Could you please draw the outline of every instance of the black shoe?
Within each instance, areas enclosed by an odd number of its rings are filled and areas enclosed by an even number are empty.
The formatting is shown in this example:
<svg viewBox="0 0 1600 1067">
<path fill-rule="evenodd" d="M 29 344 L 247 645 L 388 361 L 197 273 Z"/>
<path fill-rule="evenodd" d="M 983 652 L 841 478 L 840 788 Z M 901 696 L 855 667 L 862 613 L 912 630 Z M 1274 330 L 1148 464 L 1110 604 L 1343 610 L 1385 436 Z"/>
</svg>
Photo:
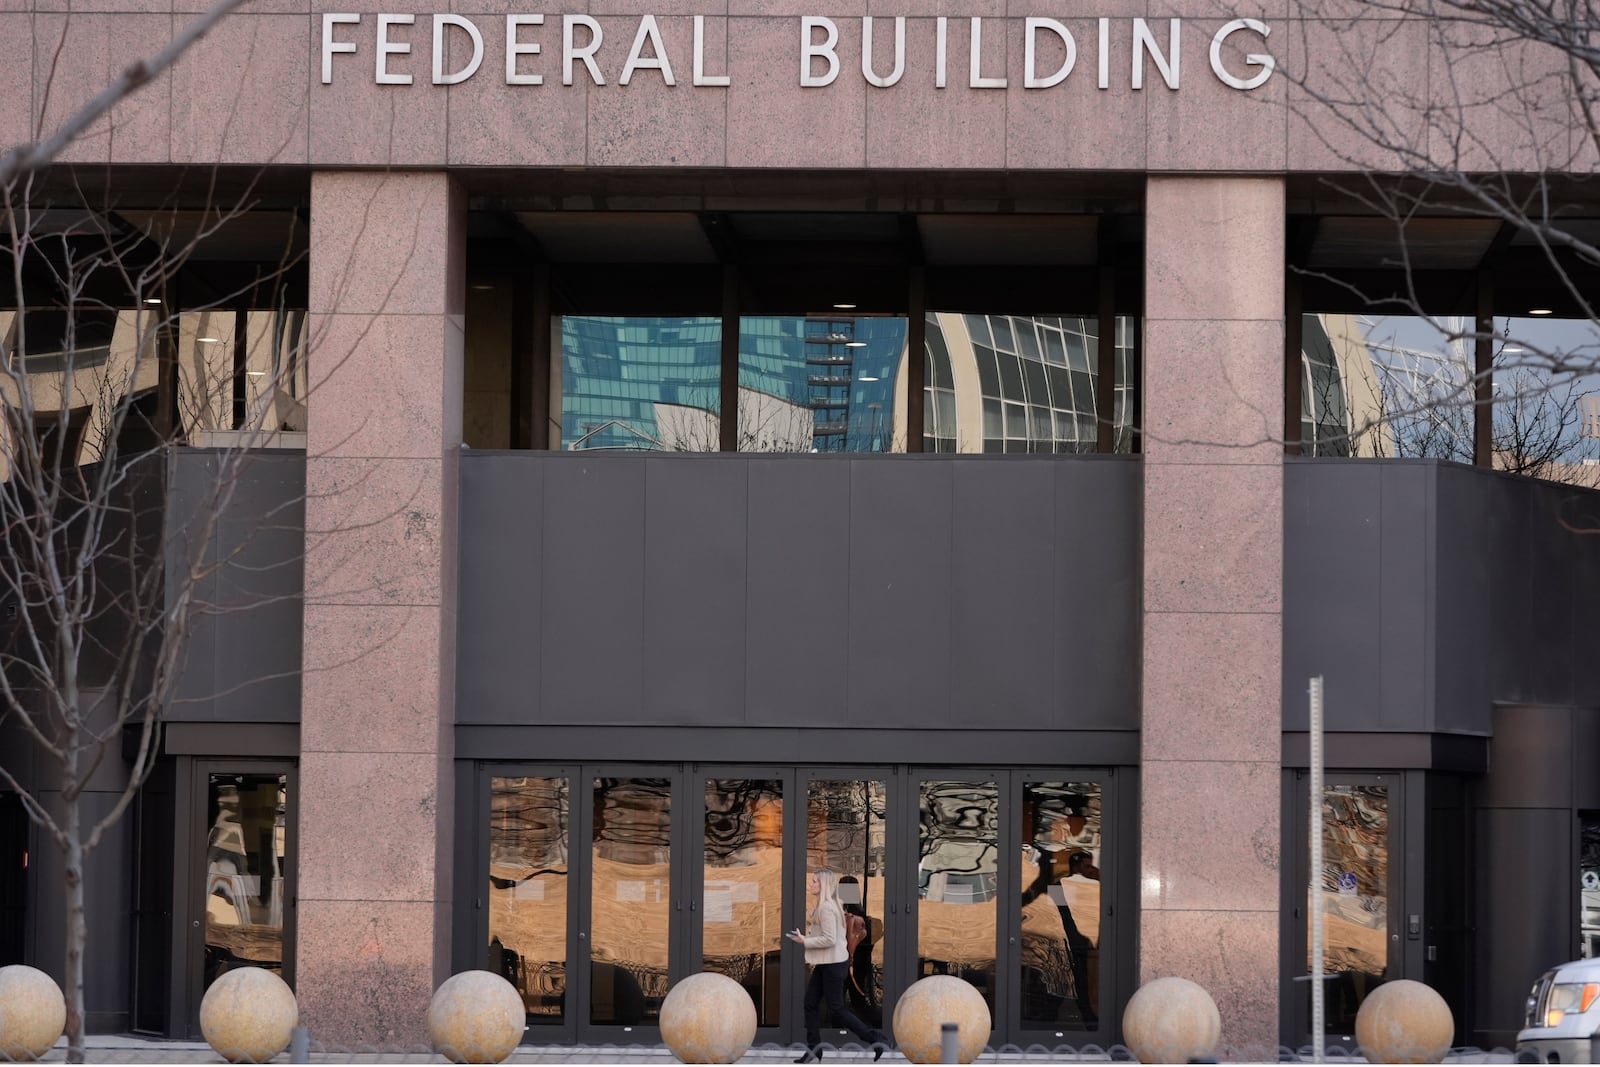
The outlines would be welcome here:
<svg viewBox="0 0 1600 1067">
<path fill-rule="evenodd" d="M 794 1062 L 798 1064 L 812 1063 L 819 1062 L 822 1058 L 822 1050 L 819 1045 L 807 1048 L 801 1057 L 797 1058 Z"/>
<path fill-rule="evenodd" d="M 873 1058 L 875 1062 L 881 1059 L 883 1055 L 893 1047 L 891 1039 L 883 1032 L 879 1031 L 873 1035 L 870 1046 L 873 1052 Z"/>
</svg>

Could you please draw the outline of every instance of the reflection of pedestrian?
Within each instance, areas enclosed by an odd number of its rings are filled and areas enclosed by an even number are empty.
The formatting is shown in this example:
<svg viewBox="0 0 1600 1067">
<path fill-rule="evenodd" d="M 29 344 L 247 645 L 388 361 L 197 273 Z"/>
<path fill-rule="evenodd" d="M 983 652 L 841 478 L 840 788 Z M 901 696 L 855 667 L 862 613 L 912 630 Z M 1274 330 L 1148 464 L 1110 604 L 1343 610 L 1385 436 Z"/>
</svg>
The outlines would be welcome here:
<svg viewBox="0 0 1600 1067">
<path fill-rule="evenodd" d="M 1073 981 L 1074 995 L 1084 1027 L 1089 1028 L 1097 1027 L 1098 1019 L 1091 998 L 1088 960 L 1094 943 L 1081 932 L 1063 890 L 1059 896 L 1053 896 L 1062 925 Z M 1038 875 L 1021 896 L 1024 907 L 1041 895 L 1048 894 L 1050 886 L 1056 881 L 1055 874 L 1056 852 L 1036 848 Z M 1068 859 L 1069 878 L 1077 880 L 1089 879 L 1092 871 L 1093 880 L 1098 880 L 1098 869 L 1094 867 L 1089 853 L 1077 850 Z"/>
<path fill-rule="evenodd" d="M 825 998 L 833 1023 L 844 1027 L 876 1048 L 874 1059 L 881 1057 L 890 1040 L 881 1031 L 864 1023 L 845 1005 L 844 988 L 849 968 L 845 914 L 838 898 L 838 874 L 831 869 L 821 868 L 808 875 L 808 893 L 816 895 L 817 903 L 808 917 L 808 930 L 792 930 L 786 935 L 788 939 L 805 947 L 805 961 L 813 967 L 808 981 L 804 1001 L 804 1013 L 807 1049 L 796 1063 L 809 1063 L 821 1060 L 821 1005 Z"/>
<path fill-rule="evenodd" d="M 841 900 L 847 899 L 846 886 L 855 886 L 857 895 L 849 902 L 841 904 L 846 915 L 847 947 L 849 951 L 849 973 L 845 992 L 852 1011 L 873 1026 L 882 1028 L 882 1008 L 877 999 L 876 978 L 873 956 L 876 939 L 873 935 L 872 920 L 867 914 L 859 896 L 859 885 L 854 875 L 845 875 L 839 881 Z"/>
</svg>

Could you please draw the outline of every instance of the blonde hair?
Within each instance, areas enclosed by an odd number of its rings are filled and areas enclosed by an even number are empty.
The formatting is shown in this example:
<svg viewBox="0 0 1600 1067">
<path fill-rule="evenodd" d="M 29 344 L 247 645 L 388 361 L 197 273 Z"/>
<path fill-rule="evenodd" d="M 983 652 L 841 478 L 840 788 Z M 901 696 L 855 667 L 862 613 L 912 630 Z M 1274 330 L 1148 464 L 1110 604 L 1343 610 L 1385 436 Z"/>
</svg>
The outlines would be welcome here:
<svg viewBox="0 0 1600 1067">
<path fill-rule="evenodd" d="M 812 874 L 817 878 L 819 887 L 817 907 L 813 912 L 826 904 L 830 904 L 842 913 L 843 907 L 838 897 L 838 885 L 839 875 L 837 871 L 825 866 L 813 869 Z"/>
</svg>

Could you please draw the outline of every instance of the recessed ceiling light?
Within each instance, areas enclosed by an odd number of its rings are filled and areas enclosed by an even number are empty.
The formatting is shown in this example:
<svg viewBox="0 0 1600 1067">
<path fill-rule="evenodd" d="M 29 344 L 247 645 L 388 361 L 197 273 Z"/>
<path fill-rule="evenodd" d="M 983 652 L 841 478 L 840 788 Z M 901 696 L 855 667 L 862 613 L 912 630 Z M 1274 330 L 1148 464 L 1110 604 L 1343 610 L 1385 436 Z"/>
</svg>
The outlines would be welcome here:
<svg viewBox="0 0 1600 1067">
<path fill-rule="evenodd" d="M 866 347 L 866 342 L 862 341 L 849 341 L 844 343 L 846 348 L 855 348 Z"/>
<path fill-rule="evenodd" d="M 854 309 L 858 306 L 853 303 L 834 303 L 833 308 L 841 310 L 849 310 Z"/>
<path fill-rule="evenodd" d="M 858 379 L 860 382 L 869 383 L 881 381 L 878 376 L 862 376 Z"/>
<path fill-rule="evenodd" d="M 157 297 L 146 297 L 143 302 L 148 305 L 158 305 L 162 303 L 161 298 Z"/>
<path fill-rule="evenodd" d="M 1530 309 L 1529 314 L 1536 316 L 1548 316 L 1554 313 L 1551 308 L 1536 308 Z"/>
<path fill-rule="evenodd" d="M 220 343 L 220 338 L 211 336 L 202 336 L 195 339 L 199 343 Z"/>
</svg>

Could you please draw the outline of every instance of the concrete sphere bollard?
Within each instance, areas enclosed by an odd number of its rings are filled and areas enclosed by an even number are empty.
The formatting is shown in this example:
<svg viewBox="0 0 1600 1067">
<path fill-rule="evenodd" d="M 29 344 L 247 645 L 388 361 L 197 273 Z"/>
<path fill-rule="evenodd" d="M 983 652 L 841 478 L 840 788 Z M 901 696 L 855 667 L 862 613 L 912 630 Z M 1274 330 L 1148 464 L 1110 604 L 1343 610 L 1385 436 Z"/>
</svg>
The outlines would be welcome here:
<svg viewBox="0 0 1600 1067">
<path fill-rule="evenodd" d="M 265 1063 L 287 1048 L 298 1019 L 297 1003 L 293 992 L 277 974 L 258 967 L 238 967 L 219 976 L 205 993 L 200 1008 L 200 1026 L 205 1040 L 219 1055 L 233 1063 Z"/>
<path fill-rule="evenodd" d="M 39 1059 L 54 1046 L 63 1033 L 66 1017 L 64 997 L 56 983 L 44 972 L 25 965 L 0 966 L 0 1059 L 30 1061 Z"/>
<path fill-rule="evenodd" d="M 940 1064 L 942 1027 L 946 1023 L 956 1023 L 958 1028 L 957 1048 L 959 1063 L 972 1063 L 984 1049 L 992 1029 L 992 1017 L 987 1003 L 977 988 L 962 979 L 948 975 L 932 975 L 914 982 L 899 999 L 892 1017 L 893 1037 L 900 1052 L 911 1062 L 923 1064 Z"/>
<path fill-rule="evenodd" d="M 481 969 L 455 974 L 440 985 L 430 1003 L 428 1015 L 429 1030 L 436 1050 L 454 1063 L 498 1063 L 506 1059 L 521 1041 L 526 1025 L 526 1009 L 521 995 L 511 983 L 499 974 Z"/>
<path fill-rule="evenodd" d="M 1221 1035 L 1220 1015 L 1211 995 L 1196 983 L 1180 977 L 1162 977 L 1146 983 L 1130 999 L 1123 1015 L 1122 1026 L 1124 1041 L 1141 1063 L 1182 1063 L 1214 1059 Z"/>
<path fill-rule="evenodd" d="M 1368 994 L 1358 1010 L 1355 1028 L 1357 1043 L 1370 1063 L 1440 1063 L 1450 1048 L 1454 1033 L 1453 1015 L 1443 997 L 1422 982 L 1401 979 L 1384 983 Z"/>
<path fill-rule="evenodd" d="M 758 1022 L 755 1006 L 748 991 L 733 979 L 718 973 L 705 972 L 685 977 L 671 988 L 660 1009 L 660 1028 L 663 1041 L 680 1061 L 686 1063 L 729 1064 L 737 1062 L 748 1050 L 755 1037 Z"/>
</svg>

